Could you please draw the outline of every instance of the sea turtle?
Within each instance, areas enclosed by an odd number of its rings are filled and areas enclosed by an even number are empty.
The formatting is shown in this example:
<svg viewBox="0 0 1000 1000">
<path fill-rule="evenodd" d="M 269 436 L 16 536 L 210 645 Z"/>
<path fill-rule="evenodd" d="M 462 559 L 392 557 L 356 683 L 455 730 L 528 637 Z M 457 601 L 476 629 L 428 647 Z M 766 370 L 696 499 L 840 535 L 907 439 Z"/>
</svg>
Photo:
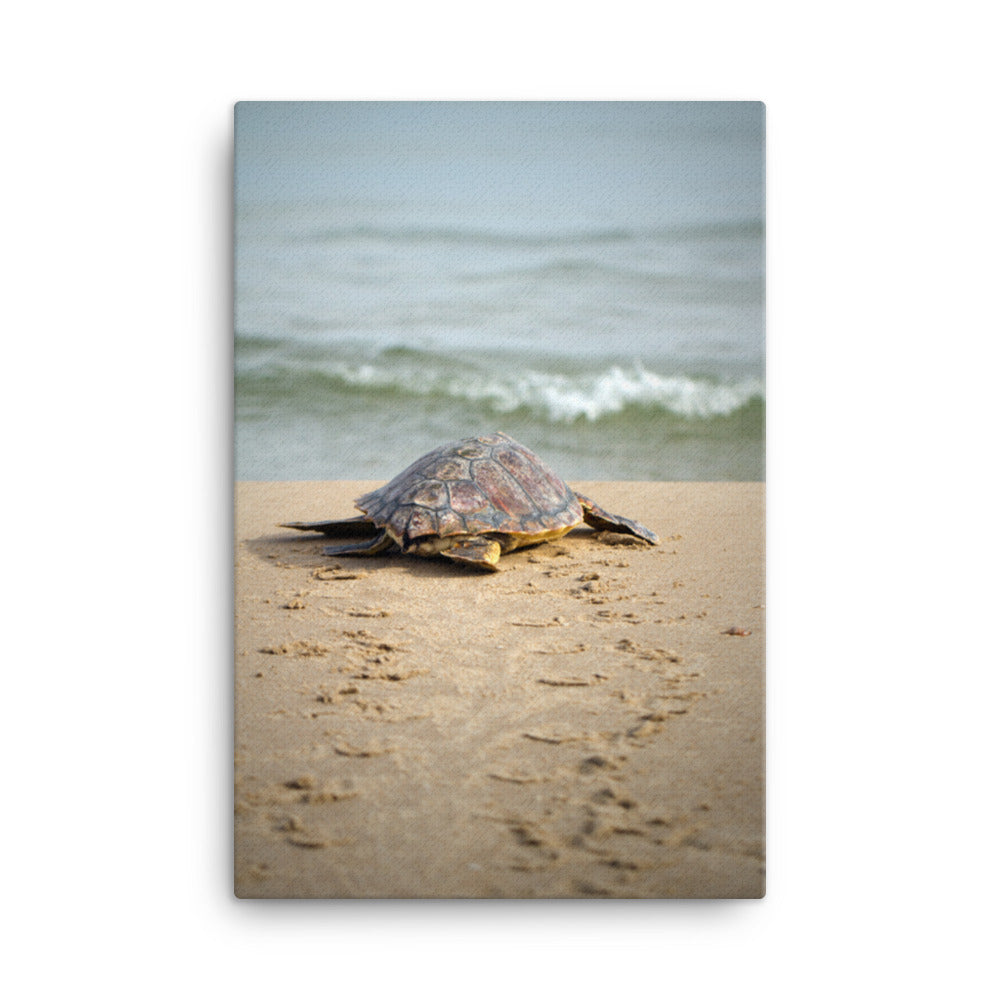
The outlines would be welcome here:
<svg viewBox="0 0 1000 1000">
<path fill-rule="evenodd" d="M 633 520 L 606 512 L 590 499 L 575 492 L 531 451 L 502 432 L 448 443 L 427 453 L 384 486 L 358 498 L 355 504 L 363 515 L 341 520 L 285 523 L 280 526 L 338 536 L 363 533 L 373 537 L 360 543 L 325 547 L 327 555 L 371 555 L 394 547 L 419 556 L 441 556 L 495 571 L 500 554 L 561 537 L 583 521 L 597 529 L 633 535 L 651 544 L 659 543 L 655 533 Z"/>
</svg>

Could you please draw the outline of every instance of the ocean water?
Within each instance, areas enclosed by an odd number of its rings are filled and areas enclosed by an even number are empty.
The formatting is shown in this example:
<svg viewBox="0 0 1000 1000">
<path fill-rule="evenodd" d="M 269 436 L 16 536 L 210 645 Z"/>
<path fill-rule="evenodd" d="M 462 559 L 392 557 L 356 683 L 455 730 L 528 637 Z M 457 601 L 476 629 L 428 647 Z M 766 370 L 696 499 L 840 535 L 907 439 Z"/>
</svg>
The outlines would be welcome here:
<svg viewBox="0 0 1000 1000">
<path fill-rule="evenodd" d="M 388 479 L 429 448 L 459 437 L 502 429 L 536 451 L 565 479 L 760 480 L 764 473 L 764 107 L 756 103 L 240 103 L 236 112 L 235 233 L 236 476 L 240 479 Z"/>
</svg>

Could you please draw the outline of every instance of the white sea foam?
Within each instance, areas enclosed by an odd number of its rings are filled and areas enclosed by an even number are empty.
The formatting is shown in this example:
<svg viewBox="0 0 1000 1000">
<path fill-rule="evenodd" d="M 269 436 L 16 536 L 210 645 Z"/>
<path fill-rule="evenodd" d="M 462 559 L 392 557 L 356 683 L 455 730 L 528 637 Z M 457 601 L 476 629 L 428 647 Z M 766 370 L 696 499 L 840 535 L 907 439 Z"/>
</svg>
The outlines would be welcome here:
<svg viewBox="0 0 1000 1000">
<path fill-rule="evenodd" d="M 534 370 L 501 375 L 472 371 L 461 373 L 434 371 L 432 367 L 407 365 L 384 367 L 365 363 L 359 366 L 336 365 L 333 377 L 355 388 L 371 388 L 423 396 L 434 395 L 481 404 L 495 413 L 509 413 L 523 408 L 551 422 L 569 423 L 581 419 L 592 421 L 620 413 L 630 406 L 654 407 L 686 419 L 705 419 L 730 415 L 764 392 L 759 380 L 747 380 L 731 385 L 681 375 L 665 376 L 636 365 L 628 369 L 615 365 L 601 371 L 571 376 Z"/>
<path fill-rule="evenodd" d="M 728 415 L 744 405 L 759 389 L 749 382 L 734 387 L 681 376 L 665 377 L 637 366 L 630 370 L 614 366 L 596 375 L 574 378 L 531 371 L 515 381 L 511 409 L 523 404 L 555 421 L 570 422 L 582 417 L 590 421 L 621 412 L 631 405 L 657 407 L 686 418 L 705 418 Z"/>
</svg>

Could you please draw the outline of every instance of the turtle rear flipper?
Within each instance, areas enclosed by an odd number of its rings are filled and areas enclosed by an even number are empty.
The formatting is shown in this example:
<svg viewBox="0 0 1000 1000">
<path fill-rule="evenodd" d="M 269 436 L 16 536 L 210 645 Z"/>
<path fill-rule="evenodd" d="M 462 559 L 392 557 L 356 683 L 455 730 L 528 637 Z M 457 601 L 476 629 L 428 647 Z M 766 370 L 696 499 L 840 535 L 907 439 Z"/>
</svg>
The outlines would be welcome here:
<svg viewBox="0 0 1000 1000">
<path fill-rule="evenodd" d="M 324 547 L 322 552 L 326 555 L 375 555 L 391 547 L 395 544 L 387 532 L 381 531 L 372 539 L 350 544 Z"/>
<path fill-rule="evenodd" d="M 493 571 L 499 570 L 497 564 L 502 551 L 500 543 L 494 539 L 483 536 L 476 536 L 458 543 L 450 548 L 443 550 L 441 554 L 455 561 L 469 563 Z"/>
<path fill-rule="evenodd" d="M 659 539 L 656 533 L 637 522 L 625 517 L 608 512 L 586 497 L 578 493 L 576 495 L 582 509 L 584 521 L 594 529 L 632 535 L 654 545 L 659 543 Z"/>
<path fill-rule="evenodd" d="M 379 534 L 379 529 L 364 515 L 351 518 L 311 522 L 301 522 L 281 523 L 280 527 L 291 528 L 296 530 L 317 532 L 332 537 L 371 536 Z"/>
</svg>

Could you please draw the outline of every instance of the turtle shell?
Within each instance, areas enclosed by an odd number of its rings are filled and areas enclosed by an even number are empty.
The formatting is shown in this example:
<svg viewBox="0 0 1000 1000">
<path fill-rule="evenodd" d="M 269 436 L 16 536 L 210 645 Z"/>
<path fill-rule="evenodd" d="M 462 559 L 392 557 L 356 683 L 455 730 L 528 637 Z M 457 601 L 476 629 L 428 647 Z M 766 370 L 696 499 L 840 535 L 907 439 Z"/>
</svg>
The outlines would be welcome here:
<svg viewBox="0 0 1000 1000">
<path fill-rule="evenodd" d="M 522 542 L 582 523 L 583 512 L 574 492 L 531 451 L 501 432 L 446 444 L 427 453 L 384 486 L 357 499 L 356 506 L 378 526 L 386 528 L 404 548 L 419 538 L 494 533 L 523 536 Z"/>
</svg>

